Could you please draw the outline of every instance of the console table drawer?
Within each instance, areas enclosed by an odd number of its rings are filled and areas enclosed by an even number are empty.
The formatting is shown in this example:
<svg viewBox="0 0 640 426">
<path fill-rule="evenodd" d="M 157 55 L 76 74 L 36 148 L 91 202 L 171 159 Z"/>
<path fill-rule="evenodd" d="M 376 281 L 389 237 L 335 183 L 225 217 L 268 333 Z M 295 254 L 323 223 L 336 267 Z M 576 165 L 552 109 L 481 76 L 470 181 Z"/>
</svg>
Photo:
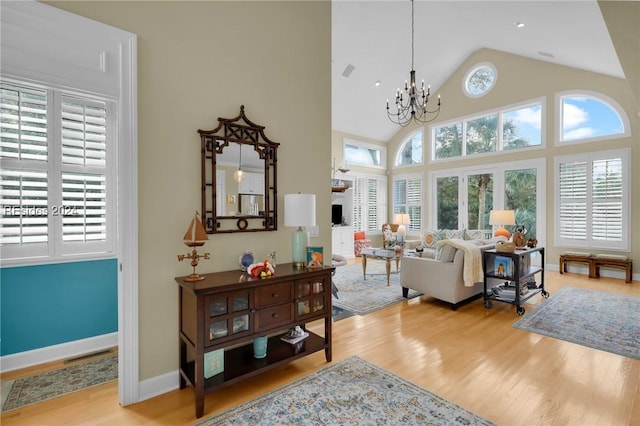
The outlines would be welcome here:
<svg viewBox="0 0 640 426">
<path fill-rule="evenodd" d="M 259 308 L 288 302 L 292 300 L 292 286 L 290 281 L 282 283 L 256 288 L 255 295 L 255 307 Z"/>
<path fill-rule="evenodd" d="M 255 315 L 255 332 L 259 332 L 271 329 L 280 325 L 292 323 L 293 319 L 293 303 L 288 303 L 268 308 L 258 310 Z"/>
</svg>

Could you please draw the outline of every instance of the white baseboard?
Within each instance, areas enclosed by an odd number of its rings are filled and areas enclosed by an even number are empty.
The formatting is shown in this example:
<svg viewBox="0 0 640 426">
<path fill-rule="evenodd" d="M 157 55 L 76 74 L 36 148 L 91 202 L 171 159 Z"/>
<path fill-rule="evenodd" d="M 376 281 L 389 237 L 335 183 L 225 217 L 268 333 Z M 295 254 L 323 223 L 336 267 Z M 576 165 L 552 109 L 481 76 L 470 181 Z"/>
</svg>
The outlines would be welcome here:
<svg viewBox="0 0 640 426">
<path fill-rule="evenodd" d="M 70 342 L 4 356 L 0 358 L 0 372 L 3 373 L 31 366 L 73 357 L 118 346 L 118 332 L 102 335 Z"/>
<path fill-rule="evenodd" d="M 179 370 L 175 370 L 170 372 L 139 382 L 139 390 L 138 394 L 140 402 L 171 391 L 175 390 L 179 388 Z"/>
</svg>

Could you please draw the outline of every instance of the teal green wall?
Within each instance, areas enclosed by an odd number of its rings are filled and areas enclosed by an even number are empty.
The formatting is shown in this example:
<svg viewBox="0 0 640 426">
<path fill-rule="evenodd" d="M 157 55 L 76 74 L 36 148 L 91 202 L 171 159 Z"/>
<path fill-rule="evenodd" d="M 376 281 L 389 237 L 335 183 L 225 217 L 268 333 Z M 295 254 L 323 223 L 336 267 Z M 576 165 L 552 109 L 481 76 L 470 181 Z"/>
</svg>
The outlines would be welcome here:
<svg viewBox="0 0 640 426">
<path fill-rule="evenodd" d="M 0 269 L 0 348 L 0 355 L 7 355 L 115 332 L 117 331 L 117 259 L 100 260 L 32 266 L 8 267 Z"/>
</svg>

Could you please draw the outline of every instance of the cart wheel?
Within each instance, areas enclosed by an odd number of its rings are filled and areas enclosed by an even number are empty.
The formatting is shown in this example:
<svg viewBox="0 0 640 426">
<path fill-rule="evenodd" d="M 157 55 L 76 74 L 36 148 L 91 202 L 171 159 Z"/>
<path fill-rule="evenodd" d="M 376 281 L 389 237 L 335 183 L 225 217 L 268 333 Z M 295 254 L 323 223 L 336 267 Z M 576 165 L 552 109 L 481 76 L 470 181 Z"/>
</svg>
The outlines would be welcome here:
<svg viewBox="0 0 640 426">
<path fill-rule="evenodd" d="M 545 290 L 544 289 L 541 293 L 541 294 L 543 297 L 544 298 L 548 298 L 550 296 L 549 292 L 548 292 Z"/>
<path fill-rule="evenodd" d="M 484 305 L 486 309 L 488 309 L 492 308 L 493 305 L 491 300 L 485 300 Z"/>
<path fill-rule="evenodd" d="M 521 306 L 517 306 L 516 313 L 517 311 L 517 314 L 521 316 L 522 315 L 525 313 L 525 308 Z"/>
</svg>

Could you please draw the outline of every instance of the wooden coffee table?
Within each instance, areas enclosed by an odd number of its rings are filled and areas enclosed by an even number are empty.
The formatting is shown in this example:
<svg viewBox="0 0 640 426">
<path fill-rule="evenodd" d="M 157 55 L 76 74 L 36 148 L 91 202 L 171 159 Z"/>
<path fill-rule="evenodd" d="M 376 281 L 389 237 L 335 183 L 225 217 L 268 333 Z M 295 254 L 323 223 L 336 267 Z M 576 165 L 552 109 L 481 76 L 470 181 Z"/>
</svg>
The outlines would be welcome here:
<svg viewBox="0 0 640 426">
<path fill-rule="evenodd" d="M 386 269 L 387 285 L 390 286 L 391 262 L 393 260 L 395 260 L 396 266 L 396 272 L 399 272 L 399 266 L 400 260 L 402 256 L 402 252 L 397 253 L 393 250 L 388 250 L 380 248 L 363 248 L 361 252 L 362 258 L 363 277 L 366 281 L 366 273 L 367 259 L 376 260 L 384 260 L 386 263 Z"/>
</svg>

